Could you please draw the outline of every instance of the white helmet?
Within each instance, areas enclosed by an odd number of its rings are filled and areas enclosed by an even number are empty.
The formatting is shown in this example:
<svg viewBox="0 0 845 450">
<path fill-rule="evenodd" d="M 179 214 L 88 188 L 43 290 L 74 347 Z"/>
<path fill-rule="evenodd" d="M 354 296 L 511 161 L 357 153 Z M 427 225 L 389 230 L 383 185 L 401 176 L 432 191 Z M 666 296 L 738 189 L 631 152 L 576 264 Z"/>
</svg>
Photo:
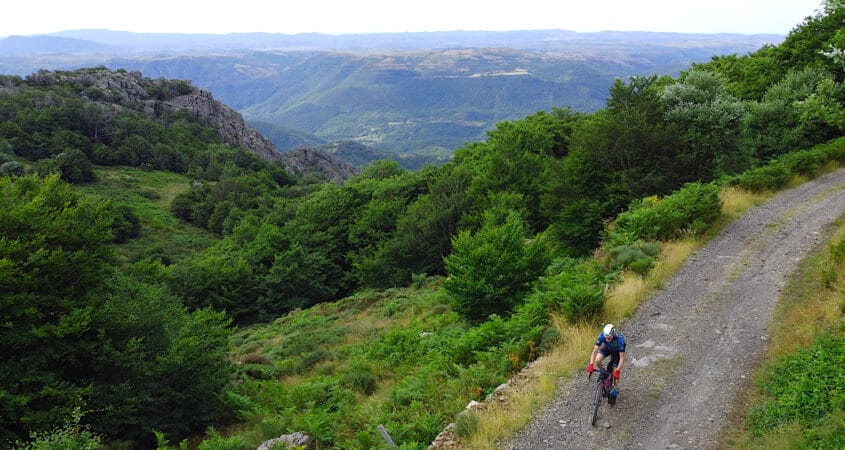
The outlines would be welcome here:
<svg viewBox="0 0 845 450">
<path fill-rule="evenodd" d="M 613 324 L 607 323 L 609 324 L 606 324 L 603 330 L 603 334 L 606 336 L 615 336 L 616 334 L 616 329 Z"/>
</svg>

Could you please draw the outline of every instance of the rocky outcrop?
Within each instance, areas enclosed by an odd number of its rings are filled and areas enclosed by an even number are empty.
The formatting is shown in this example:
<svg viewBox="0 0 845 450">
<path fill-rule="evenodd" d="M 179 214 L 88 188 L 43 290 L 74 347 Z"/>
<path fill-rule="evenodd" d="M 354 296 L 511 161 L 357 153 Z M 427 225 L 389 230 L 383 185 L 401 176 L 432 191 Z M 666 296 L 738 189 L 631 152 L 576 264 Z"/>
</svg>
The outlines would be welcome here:
<svg viewBox="0 0 845 450">
<path fill-rule="evenodd" d="M 242 115 L 213 98 L 210 92 L 196 88 L 189 94 L 179 96 L 163 102 L 165 109 L 171 109 L 181 111 L 189 111 L 193 113 L 204 123 L 218 130 L 222 141 L 230 145 L 251 150 L 259 156 L 270 162 L 283 159 L 281 154 L 274 147 L 270 140 L 244 122 Z"/>
<path fill-rule="evenodd" d="M 83 87 L 82 94 L 90 100 L 115 105 L 120 107 L 140 110 L 151 116 L 160 116 L 167 113 L 182 112 L 192 115 L 205 125 L 217 130 L 222 141 L 230 145 L 250 150 L 267 161 L 277 161 L 282 159 L 282 155 L 274 147 L 270 141 L 256 130 L 247 125 L 240 114 L 219 101 L 215 100 L 210 92 L 191 85 L 189 81 L 144 78 L 140 72 L 112 71 L 105 68 L 98 68 L 71 72 L 56 72 L 55 77 L 57 82 L 69 82 Z M 50 72 L 41 71 L 29 77 L 27 81 L 34 79 L 42 83 L 49 81 Z"/>
<path fill-rule="evenodd" d="M 360 172 L 360 168 L 356 166 L 333 157 L 324 152 L 311 148 L 301 148 L 285 154 L 284 155 L 284 162 L 288 171 L 300 176 L 314 174 L 329 181 L 343 181 Z"/>
<path fill-rule="evenodd" d="M 288 172 L 298 175 L 314 174 L 320 179 L 342 181 L 357 173 L 359 169 L 324 152 L 313 149 L 302 149 L 286 154 L 277 151 L 270 140 L 244 122 L 242 115 L 214 98 L 210 92 L 194 86 L 187 80 L 146 79 L 140 72 L 120 70 L 113 71 L 103 67 L 66 72 L 39 71 L 27 77 L 27 83 L 33 85 L 49 85 L 59 83 L 70 83 L 79 87 L 81 93 L 86 99 L 112 108 L 137 110 L 151 117 L 161 117 L 169 113 L 187 113 L 205 125 L 217 130 L 223 143 L 249 150 L 268 162 L 281 161 Z"/>
<path fill-rule="evenodd" d="M 256 450 L 269 450 L 277 448 L 278 444 L 282 444 L 283 448 L 287 449 L 302 448 L 306 448 L 310 442 L 309 436 L 302 432 L 297 432 L 295 433 L 281 436 L 281 437 L 268 440 L 261 444 Z"/>
</svg>

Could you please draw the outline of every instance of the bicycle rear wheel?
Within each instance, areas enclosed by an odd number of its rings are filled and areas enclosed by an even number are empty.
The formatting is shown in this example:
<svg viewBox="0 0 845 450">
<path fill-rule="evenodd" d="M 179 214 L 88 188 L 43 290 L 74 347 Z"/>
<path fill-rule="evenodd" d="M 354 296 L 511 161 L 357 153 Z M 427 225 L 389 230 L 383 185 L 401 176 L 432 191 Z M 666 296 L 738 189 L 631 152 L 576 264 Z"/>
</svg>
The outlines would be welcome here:
<svg viewBox="0 0 845 450">
<path fill-rule="evenodd" d="M 597 419 L 599 410 L 603 396 L 603 384 L 600 380 L 597 384 L 594 399 L 594 409 L 592 417 L 591 425 L 595 426 Z"/>
</svg>

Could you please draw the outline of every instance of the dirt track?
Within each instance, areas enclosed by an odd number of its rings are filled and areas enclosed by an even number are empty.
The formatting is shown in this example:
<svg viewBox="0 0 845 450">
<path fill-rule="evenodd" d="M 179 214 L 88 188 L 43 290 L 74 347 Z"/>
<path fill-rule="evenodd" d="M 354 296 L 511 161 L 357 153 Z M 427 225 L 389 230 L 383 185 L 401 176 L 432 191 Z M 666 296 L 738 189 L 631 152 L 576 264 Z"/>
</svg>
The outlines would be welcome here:
<svg viewBox="0 0 845 450">
<path fill-rule="evenodd" d="M 590 426 L 589 419 L 594 384 L 581 375 L 566 383 L 558 397 L 522 431 L 500 447 L 505 449 L 602 448 L 642 448 L 646 449 L 687 448 L 703 449 L 716 448 L 731 406 L 744 383 L 743 372 L 754 365 L 752 358 L 766 349 L 767 329 L 776 301 L 788 275 L 821 237 L 826 226 L 845 213 L 845 168 L 818 179 L 780 194 L 751 211 L 694 254 L 665 286 L 642 305 L 634 316 L 619 326 L 627 341 L 627 359 L 621 378 L 619 400 L 614 407 L 602 406 L 596 427 Z"/>
</svg>

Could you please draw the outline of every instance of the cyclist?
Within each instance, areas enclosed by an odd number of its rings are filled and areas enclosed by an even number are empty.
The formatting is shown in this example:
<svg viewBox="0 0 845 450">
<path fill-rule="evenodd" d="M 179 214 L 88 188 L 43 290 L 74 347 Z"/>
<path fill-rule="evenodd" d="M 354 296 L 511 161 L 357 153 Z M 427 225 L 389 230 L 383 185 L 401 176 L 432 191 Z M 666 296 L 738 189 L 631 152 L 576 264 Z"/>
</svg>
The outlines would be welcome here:
<svg viewBox="0 0 845 450">
<path fill-rule="evenodd" d="M 610 354 L 611 360 L 607 370 L 612 372 L 615 383 L 618 384 L 620 375 L 620 371 L 624 365 L 625 357 L 625 341 L 623 335 L 617 332 L 616 328 L 611 324 L 606 324 L 598 337 L 590 358 L 590 362 L 587 369 L 588 373 L 591 374 L 595 371 L 596 367 L 600 367 L 604 358 Z M 614 388 L 613 402 L 615 402 L 615 393 L 616 389 Z"/>
</svg>

